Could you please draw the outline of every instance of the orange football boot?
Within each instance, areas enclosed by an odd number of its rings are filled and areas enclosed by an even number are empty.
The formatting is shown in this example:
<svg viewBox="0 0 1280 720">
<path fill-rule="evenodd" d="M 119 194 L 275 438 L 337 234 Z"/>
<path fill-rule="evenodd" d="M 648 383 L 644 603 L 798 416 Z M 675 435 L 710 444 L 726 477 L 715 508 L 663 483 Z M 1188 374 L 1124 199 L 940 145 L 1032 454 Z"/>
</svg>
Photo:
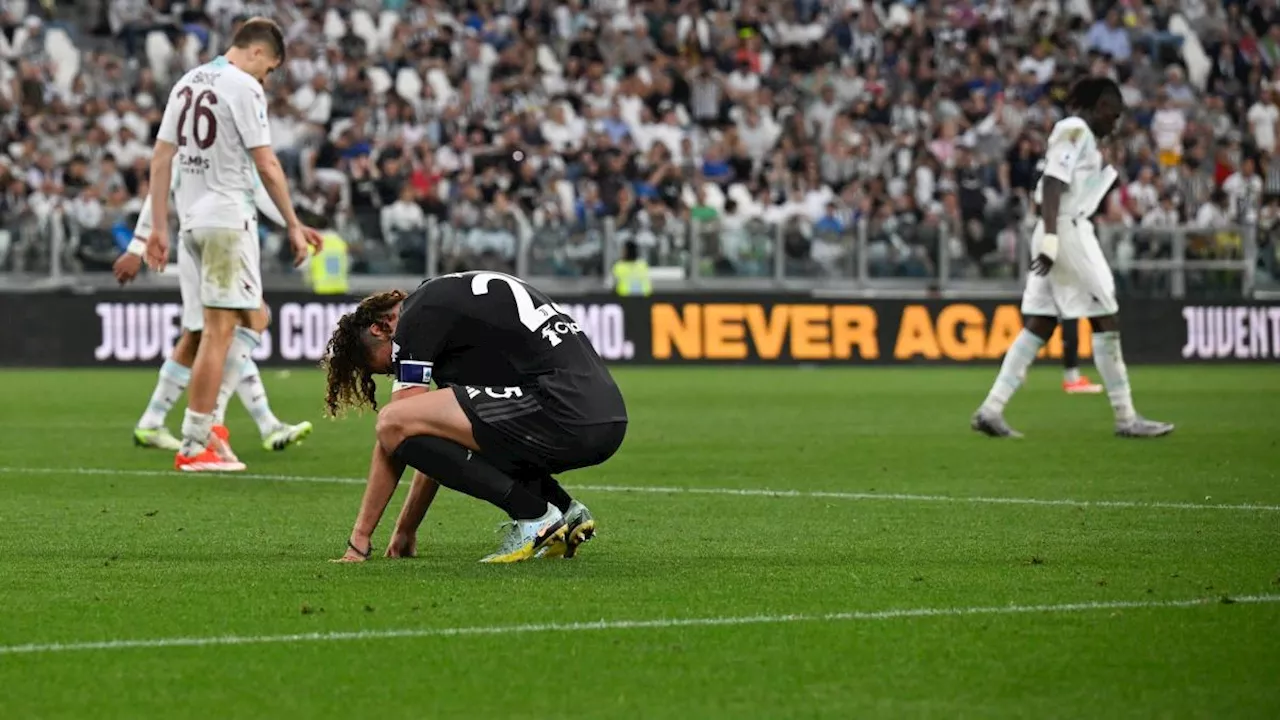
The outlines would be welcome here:
<svg viewBox="0 0 1280 720">
<path fill-rule="evenodd" d="M 1081 375 L 1074 381 L 1063 380 L 1063 390 L 1069 394 L 1098 394 L 1104 392 L 1104 386 L 1093 383 L 1088 377 Z"/>
</svg>

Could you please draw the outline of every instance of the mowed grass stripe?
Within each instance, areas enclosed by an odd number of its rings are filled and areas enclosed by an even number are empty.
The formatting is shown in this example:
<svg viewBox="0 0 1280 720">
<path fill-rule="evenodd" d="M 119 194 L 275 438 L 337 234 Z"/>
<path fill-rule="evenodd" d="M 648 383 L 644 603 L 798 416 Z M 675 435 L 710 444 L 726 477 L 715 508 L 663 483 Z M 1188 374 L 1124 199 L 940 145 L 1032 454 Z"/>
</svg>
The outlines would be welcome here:
<svg viewBox="0 0 1280 720">
<path fill-rule="evenodd" d="M 637 620 L 604 620 L 588 622 L 432 628 L 247 636 L 180 637 L 15 645 L 0 646 L 0 655 L 43 654 L 93 651 L 270 644 L 436 638 L 522 634 L 624 630 L 659 630 L 681 628 L 824 622 L 877 621 L 947 617 L 1068 613 L 1110 610 L 1177 609 L 1220 604 L 1261 604 L 1280 603 L 1280 595 L 1256 595 L 1239 597 L 1199 598 L 1171 601 L 1128 601 L 974 607 L 917 608 L 812 614 L 767 615 Z"/>
<path fill-rule="evenodd" d="M 565 486 L 576 491 L 611 493 L 689 494 L 746 497 L 825 499 L 860 501 L 885 501 L 1062 507 L 1138 509 L 1162 509 L 1208 511 L 1280 512 L 1280 505 L 1244 503 L 1239 504 L 1189 503 L 1183 502 L 1157 501 L 1051 499 L 1015 497 L 961 496 L 918 494 L 780 490 L 761 488 L 689 488 L 656 486 L 600 485 L 571 485 Z M 159 470 L 88 468 L 0 467 L 0 475 L 36 474 L 150 477 L 194 477 L 177 471 Z M 243 473 L 213 474 L 217 478 L 286 482 L 365 485 L 365 479 L 328 476 L 307 476 Z"/>
</svg>

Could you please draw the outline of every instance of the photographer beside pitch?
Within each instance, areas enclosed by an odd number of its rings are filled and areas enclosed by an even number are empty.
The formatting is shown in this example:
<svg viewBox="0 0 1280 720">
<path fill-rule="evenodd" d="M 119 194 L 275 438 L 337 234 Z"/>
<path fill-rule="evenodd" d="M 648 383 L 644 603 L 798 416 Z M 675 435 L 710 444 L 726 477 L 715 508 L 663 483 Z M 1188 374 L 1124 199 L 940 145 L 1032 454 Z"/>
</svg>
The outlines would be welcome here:
<svg viewBox="0 0 1280 720">
<path fill-rule="evenodd" d="M 1171 433 L 1174 425 L 1147 420 L 1136 413 L 1121 348 L 1115 282 L 1089 218 L 1095 212 L 1117 177 L 1114 169 L 1105 165 L 1096 141 L 1115 130 L 1124 108 L 1119 86 L 1107 77 L 1087 77 L 1074 84 L 1065 103 L 1072 115 L 1056 123 L 1049 138 L 1044 171 L 1035 194 L 1042 215 L 1032 237 L 1034 257 L 1021 305 L 1025 326 L 1008 351 L 989 395 L 970 420 L 972 429 L 994 437 L 1022 437 L 1005 422 L 1002 410 L 1020 385 L 1036 355 L 1052 335 L 1060 318 L 1068 322 L 1088 317 L 1093 331 L 1094 358 L 1115 414 L 1115 434 L 1124 437 L 1158 437 Z"/>
<path fill-rule="evenodd" d="M 578 546 L 593 536 L 596 524 L 590 513 L 558 484 L 553 474 L 601 463 L 613 456 L 626 436 L 627 416 L 623 398 L 607 368 L 575 321 L 544 294 L 515 277 L 493 272 L 471 272 L 441 276 L 422 283 L 410 296 L 394 290 L 369 297 L 338 322 L 323 363 L 328 375 L 326 404 L 332 416 L 349 407 L 377 407 L 374 374 L 391 374 L 395 380 L 390 403 L 379 412 L 368 481 L 342 562 L 360 562 L 372 556 L 371 538 L 407 466 L 417 471 L 387 552 L 388 558 L 414 554 L 416 531 L 441 485 L 489 502 L 512 518 L 500 547 L 481 562 L 516 562 L 536 557 L 573 556 Z M 439 389 L 428 391 L 433 380 Z"/>
</svg>

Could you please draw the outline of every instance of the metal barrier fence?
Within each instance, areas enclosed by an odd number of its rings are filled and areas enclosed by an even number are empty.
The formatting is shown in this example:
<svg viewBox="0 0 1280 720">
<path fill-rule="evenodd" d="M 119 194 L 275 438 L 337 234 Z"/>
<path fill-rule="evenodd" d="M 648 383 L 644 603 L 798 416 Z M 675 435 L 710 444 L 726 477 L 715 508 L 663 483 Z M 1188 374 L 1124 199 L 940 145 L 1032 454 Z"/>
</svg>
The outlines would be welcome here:
<svg viewBox="0 0 1280 720">
<path fill-rule="evenodd" d="M 1262 282 L 1263 287 L 1275 284 L 1276 248 L 1269 233 L 1261 233 L 1256 226 L 1235 226 L 1208 228 L 1188 226 L 1173 228 L 1134 228 L 1105 226 L 1098 228 L 1099 240 L 1117 279 L 1118 291 L 1125 295 L 1183 298 L 1190 293 L 1195 296 L 1219 295 L 1251 297 Z"/>
<path fill-rule="evenodd" d="M 624 246 L 632 243 L 653 269 L 656 285 L 667 288 L 818 289 L 869 292 L 1017 292 L 1028 271 L 1030 227 L 1024 219 L 959 222 L 929 216 L 917 221 L 887 212 L 843 225 L 831 217 L 815 221 L 803 215 L 767 219 L 726 216 L 681 219 L 665 212 L 637 213 L 626 220 L 586 215 L 567 222 L 531 221 L 520 213 L 489 213 L 468 224 L 443 222 L 429 215 L 421 226 L 403 230 L 345 215 L 334 228 L 350 243 L 354 272 L 374 276 L 420 277 L 476 269 L 500 270 L 524 277 L 572 282 L 578 287 L 605 287 Z M 1280 288 L 1277 253 L 1279 227 L 1139 228 L 1098 225 L 1098 235 L 1122 295 L 1151 297 L 1248 296 Z M 80 228 L 61 207 L 42 216 L 25 210 L 0 229 L 0 276 L 24 275 L 58 285 L 106 272 L 121 249 L 108 230 Z M 264 274 L 281 276 L 293 271 L 280 234 L 263 232 Z"/>
</svg>

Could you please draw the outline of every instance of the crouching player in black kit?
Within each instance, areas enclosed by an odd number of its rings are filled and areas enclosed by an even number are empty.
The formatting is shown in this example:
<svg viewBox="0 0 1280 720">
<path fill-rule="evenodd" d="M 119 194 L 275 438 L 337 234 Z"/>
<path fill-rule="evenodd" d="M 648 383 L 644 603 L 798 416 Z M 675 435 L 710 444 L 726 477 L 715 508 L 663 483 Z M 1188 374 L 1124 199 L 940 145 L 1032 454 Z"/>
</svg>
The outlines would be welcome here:
<svg viewBox="0 0 1280 720">
<path fill-rule="evenodd" d="M 390 403 L 379 412 L 367 486 L 343 561 L 362 561 L 372 554 L 371 537 L 407 465 L 418 471 L 386 553 L 390 558 L 414 554 L 416 532 L 440 484 L 486 501 L 506 511 L 512 521 L 500 548 L 481 562 L 514 562 L 536 557 L 573 556 L 580 544 L 593 536 L 596 525 L 589 512 L 560 486 L 553 474 L 602 463 L 616 453 L 625 435 L 627 416 L 621 393 L 597 353 L 572 318 L 540 291 L 511 276 L 489 271 L 447 275 L 426 281 L 411 295 L 393 291 L 369 297 L 341 320 L 330 341 L 324 364 L 328 374 L 327 405 L 332 415 L 348 407 L 377 407 L 373 374 L 392 374 L 395 380 Z M 432 380 L 440 390 L 427 392 Z"/>
</svg>

